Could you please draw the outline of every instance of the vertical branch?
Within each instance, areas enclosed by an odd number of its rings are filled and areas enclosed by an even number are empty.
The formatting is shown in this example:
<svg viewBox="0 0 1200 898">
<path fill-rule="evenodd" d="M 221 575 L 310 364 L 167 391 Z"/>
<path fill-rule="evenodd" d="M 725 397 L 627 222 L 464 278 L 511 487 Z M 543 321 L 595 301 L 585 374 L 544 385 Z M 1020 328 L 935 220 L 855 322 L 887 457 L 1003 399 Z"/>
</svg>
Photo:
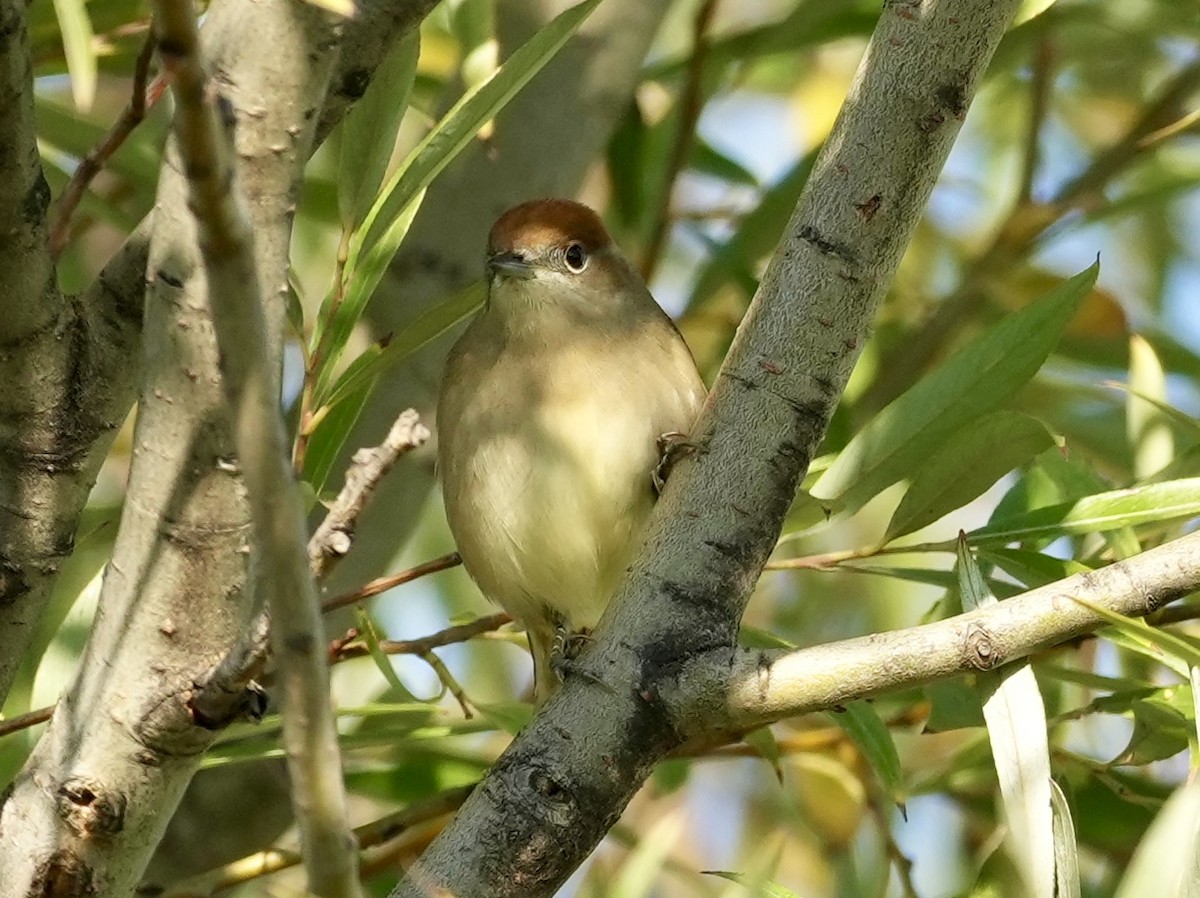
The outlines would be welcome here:
<svg viewBox="0 0 1200 898">
<path fill-rule="evenodd" d="M 283 695 L 284 731 L 296 815 L 300 827 L 310 891 L 324 898 L 355 898 L 360 892 L 354 843 L 350 830 L 323 646 L 317 586 L 308 565 L 303 503 L 288 460 L 287 441 L 275 384 L 276 376 L 266 351 L 267 332 L 253 249 L 253 230 L 241 207 L 234 176 L 232 143 L 218 114 L 222 107 L 202 66 L 193 5 L 162 0 L 155 5 L 160 54 L 172 77 L 177 103 L 174 128 L 190 189 L 190 204 L 195 215 L 227 395 L 234 408 L 238 456 L 248 496 L 260 571 L 257 584 L 264 593 L 273 618 L 273 641 Z"/>
<path fill-rule="evenodd" d="M 717 8 L 718 0 L 703 0 L 694 20 L 693 33 L 693 50 L 687 66 L 685 81 L 680 100 L 680 119 L 667 166 L 662 204 L 644 255 L 641 270 L 644 279 L 649 282 L 657 266 L 672 225 L 672 196 L 676 182 L 686 163 L 694 141 L 696 128 L 703 106 L 703 79 L 708 50 L 708 31 Z"/>
</svg>

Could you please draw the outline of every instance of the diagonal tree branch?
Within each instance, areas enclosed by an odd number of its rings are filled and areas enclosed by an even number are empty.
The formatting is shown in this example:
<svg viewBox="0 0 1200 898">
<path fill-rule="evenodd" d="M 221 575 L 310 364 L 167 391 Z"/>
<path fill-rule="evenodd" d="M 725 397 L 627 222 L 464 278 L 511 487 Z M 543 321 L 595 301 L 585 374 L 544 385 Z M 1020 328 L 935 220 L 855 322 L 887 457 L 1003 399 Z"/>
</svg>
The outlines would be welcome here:
<svg viewBox="0 0 1200 898">
<path fill-rule="evenodd" d="M 920 685 L 940 678 L 993 669 L 1105 626 L 1106 620 L 1076 599 L 1089 602 L 1127 616 L 1140 617 L 1200 588 L 1200 533 L 1194 533 L 1099 570 L 1078 574 L 978 610 L 938 622 L 792 651 L 739 650 L 735 657 L 702 655 L 689 659 L 679 679 L 679 694 L 671 699 L 674 719 L 700 721 L 704 726 L 688 735 L 692 738 L 721 741 L 721 733 L 743 732 L 770 722 L 887 691 Z"/>
<path fill-rule="evenodd" d="M 394 894 L 398 898 L 451 894 L 461 898 L 550 896 L 601 839 L 658 760 L 681 742 L 689 722 L 672 718 L 665 700 L 692 655 L 706 653 L 732 663 L 741 611 L 776 539 L 799 478 L 820 442 L 883 293 L 893 276 L 992 54 L 1019 2 L 1015 0 L 889 0 L 846 100 L 693 434 L 704 448 L 676 470 L 651 520 L 644 550 L 579 662 L 588 674 L 569 679 L 493 767 L 459 814 L 414 866 Z"/>
</svg>

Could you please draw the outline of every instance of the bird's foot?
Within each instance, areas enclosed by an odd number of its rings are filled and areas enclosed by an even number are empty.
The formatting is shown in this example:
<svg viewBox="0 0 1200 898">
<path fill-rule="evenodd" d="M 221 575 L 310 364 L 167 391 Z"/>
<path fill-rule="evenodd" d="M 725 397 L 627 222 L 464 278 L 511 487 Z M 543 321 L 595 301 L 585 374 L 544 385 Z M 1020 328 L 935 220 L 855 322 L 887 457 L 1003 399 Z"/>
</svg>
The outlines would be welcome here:
<svg viewBox="0 0 1200 898">
<path fill-rule="evenodd" d="M 560 682 L 564 682 L 568 676 L 576 676 L 605 688 L 610 688 L 594 674 L 584 668 L 576 659 L 591 639 L 590 629 L 572 631 L 564 623 L 560 622 L 555 625 L 554 637 L 552 645 L 550 662 L 552 670 Z"/>
<path fill-rule="evenodd" d="M 696 451 L 701 447 L 699 443 L 689 440 L 686 434 L 674 430 L 660 435 L 655 442 L 659 452 L 659 459 L 651 473 L 652 487 L 656 496 L 660 495 L 673 468 L 679 459 Z"/>
</svg>

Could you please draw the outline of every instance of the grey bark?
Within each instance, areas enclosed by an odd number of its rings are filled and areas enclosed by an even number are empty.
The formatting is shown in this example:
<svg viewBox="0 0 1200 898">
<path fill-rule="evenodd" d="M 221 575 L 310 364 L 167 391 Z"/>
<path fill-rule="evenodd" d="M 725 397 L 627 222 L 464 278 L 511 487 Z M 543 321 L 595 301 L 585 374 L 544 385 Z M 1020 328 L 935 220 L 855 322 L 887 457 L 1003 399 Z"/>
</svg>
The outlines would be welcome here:
<svg viewBox="0 0 1200 898">
<path fill-rule="evenodd" d="M 651 521 L 646 545 L 580 661 L 587 675 L 571 677 L 499 759 L 449 827 L 437 838 L 393 893 L 396 898 L 550 896 L 601 839 L 658 760 L 682 741 L 689 722 L 673 718 L 666 700 L 691 656 L 704 652 L 733 664 L 740 613 L 777 537 L 797 482 L 821 439 L 873 317 L 940 171 L 975 90 L 1019 0 L 890 0 L 884 10 L 841 114 L 817 163 L 692 436 L 704 447 L 676 469 Z"/>
<path fill-rule="evenodd" d="M 80 297 L 63 297 L 54 280 L 46 232 L 46 209 L 50 198 L 34 144 L 32 76 L 22 2 L 0 4 L 0 74 L 8 100 L 0 105 L 0 133 L 7 142 L 0 173 L 0 222 L 4 223 L 3 257 L 23 259 L 21 265 L 5 266 L 0 294 L 5 313 L 0 329 L 0 533 L 7 534 L 0 553 L 0 699 L 8 693 L 63 561 L 72 550 L 78 518 L 112 441 L 134 401 L 140 372 L 145 279 L 153 217 L 148 217 Z M 316 141 L 320 142 L 366 89 L 380 61 L 396 39 L 417 25 L 434 5 L 434 0 L 363 0 L 356 18 L 347 23 L 330 90 L 319 113 Z M 263 50 L 257 35 L 243 31 L 228 38 L 243 47 L 243 63 L 257 62 Z"/>
<path fill-rule="evenodd" d="M 79 671 L 0 811 L 0 869 L 10 895 L 131 893 L 219 722 L 198 720 L 189 705 L 190 694 L 245 629 L 252 610 L 246 583 L 249 537 L 244 488 L 237 472 L 232 419 L 225 399 L 194 226 L 176 150 L 172 144 L 160 182 L 150 246 L 144 369 L 128 496 L 92 633 Z M 230 0 L 209 8 L 205 31 L 212 67 L 237 117 L 237 155 L 258 239 L 259 288 L 278 308 L 285 280 L 291 211 L 325 84 L 318 61 L 337 51 L 331 20 L 311 6 L 280 0 L 246 3 Z M 271 314 L 278 358 L 280 309 Z M 292 53 L 263 53 L 263 47 L 295 47 Z"/>
<path fill-rule="evenodd" d="M 717 657 L 702 654 L 688 659 L 677 681 L 678 694 L 663 697 L 672 707 L 672 719 L 701 723 L 686 733 L 689 739 L 716 743 L 726 734 L 744 732 L 767 723 L 888 691 L 913 687 L 942 678 L 995 668 L 1093 631 L 1108 622 L 1078 599 L 1130 617 L 1140 617 L 1200 588 L 1200 534 L 1194 533 L 1096 571 L 1081 573 L 978 610 L 938 622 L 791 651 L 762 651 L 739 649 L 731 661 L 726 652 Z"/>
</svg>

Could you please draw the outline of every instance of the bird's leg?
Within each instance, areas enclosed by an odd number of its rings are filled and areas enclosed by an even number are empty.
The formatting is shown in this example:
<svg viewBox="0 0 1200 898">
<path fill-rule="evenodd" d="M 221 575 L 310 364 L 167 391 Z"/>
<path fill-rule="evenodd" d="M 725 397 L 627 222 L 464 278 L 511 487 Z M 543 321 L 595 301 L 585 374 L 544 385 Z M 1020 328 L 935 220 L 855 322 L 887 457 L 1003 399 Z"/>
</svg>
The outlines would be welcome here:
<svg viewBox="0 0 1200 898">
<path fill-rule="evenodd" d="M 651 473 L 652 487 L 656 496 L 661 494 L 672 469 L 679 459 L 684 456 L 696 451 L 700 448 L 700 444 L 688 439 L 686 434 L 674 430 L 657 436 L 656 445 L 659 452 L 659 459 Z"/>
</svg>

